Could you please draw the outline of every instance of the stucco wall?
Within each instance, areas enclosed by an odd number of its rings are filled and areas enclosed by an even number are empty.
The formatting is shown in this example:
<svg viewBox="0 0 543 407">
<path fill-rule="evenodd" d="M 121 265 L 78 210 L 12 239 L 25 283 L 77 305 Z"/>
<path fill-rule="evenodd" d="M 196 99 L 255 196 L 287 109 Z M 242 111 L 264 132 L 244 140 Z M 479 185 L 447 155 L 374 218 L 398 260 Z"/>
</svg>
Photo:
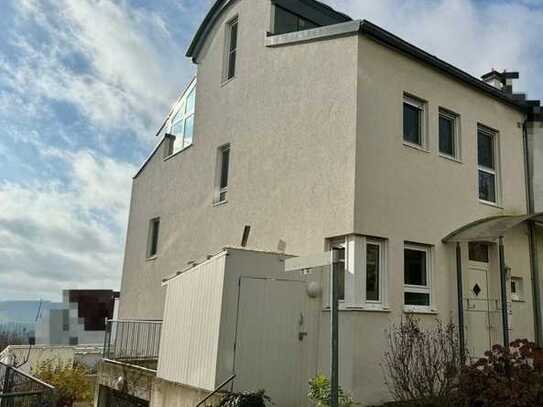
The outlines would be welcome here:
<svg viewBox="0 0 543 407">
<path fill-rule="evenodd" d="M 532 122 L 528 128 L 528 141 L 529 145 L 532 183 L 533 186 L 534 212 L 543 212 L 543 122 Z"/>
<path fill-rule="evenodd" d="M 325 236 L 345 234 L 352 230 L 354 197 L 355 113 L 357 40 L 355 36 L 276 48 L 266 48 L 265 42 L 270 16 L 270 4 L 266 1 L 238 1 L 222 15 L 202 52 L 198 73 L 194 145 L 165 162 L 160 153 L 153 157 L 141 175 L 134 180 L 120 303 L 120 318 L 162 318 L 164 290 L 160 288 L 160 279 L 184 268 L 189 260 L 200 260 L 228 245 L 240 245 L 244 225 L 252 225 L 248 247 L 301 254 L 323 250 Z M 224 38 L 224 23 L 239 13 L 239 38 L 237 76 L 228 83 L 221 85 Z M 226 143 L 231 143 L 228 203 L 214 208 L 213 201 L 217 148 Z M 145 261 L 149 219 L 161 216 L 158 259 Z"/>
</svg>

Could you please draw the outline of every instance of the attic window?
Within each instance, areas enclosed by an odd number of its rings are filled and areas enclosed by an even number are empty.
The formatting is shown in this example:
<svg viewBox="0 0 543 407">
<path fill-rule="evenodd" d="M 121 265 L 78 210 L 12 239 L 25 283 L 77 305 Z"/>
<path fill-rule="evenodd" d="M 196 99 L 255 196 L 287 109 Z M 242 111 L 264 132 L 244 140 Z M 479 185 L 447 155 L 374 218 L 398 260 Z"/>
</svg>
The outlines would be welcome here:
<svg viewBox="0 0 543 407">
<path fill-rule="evenodd" d="M 274 23 L 274 34 L 283 34 L 287 33 L 300 31 L 304 30 L 318 27 L 319 25 L 307 19 L 289 11 L 277 5 L 275 6 Z"/>
<path fill-rule="evenodd" d="M 168 133 L 174 137 L 169 148 L 169 153 L 174 154 L 193 144 L 193 135 L 194 125 L 195 107 L 196 81 L 193 82 L 186 91 L 177 104 L 175 113 L 170 121 Z"/>
</svg>

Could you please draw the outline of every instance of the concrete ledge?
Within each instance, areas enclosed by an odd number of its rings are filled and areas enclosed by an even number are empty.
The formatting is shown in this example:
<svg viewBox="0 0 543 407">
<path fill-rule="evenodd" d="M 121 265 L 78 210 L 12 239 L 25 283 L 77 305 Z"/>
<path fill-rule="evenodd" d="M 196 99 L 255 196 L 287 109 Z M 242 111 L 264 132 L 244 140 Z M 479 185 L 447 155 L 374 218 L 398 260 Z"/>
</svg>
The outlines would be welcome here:
<svg viewBox="0 0 543 407">
<path fill-rule="evenodd" d="M 97 383 L 97 387 L 102 386 L 108 387 L 112 389 L 120 391 L 143 400 L 150 401 L 153 383 L 156 376 L 156 372 L 152 370 L 139 366 L 132 365 L 120 362 L 112 361 L 105 359 L 98 363 Z"/>
<path fill-rule="evenodd" d="M 312 29 L 266 37 L 266 47 L 274 47 L 311 41 L 322 40 L 334 37 L 346 35 L 355 34 L 359 32 L 361 24 L 361 20 L 356 20 L 343 23 L 319 27 Z"/>
<path fill-rule="evenodd" d="M 171 382 L 160 378 L 155 378 L 153 386 L 150 407 L 164 407 L 168 406 L 185 407 L 193 407 L 211 393 L 211 391 L 206 390 Z M 222 399 L 222 393 L 219 392 L 210 398 L 205 404 L 208 405 L 216 405 Z"/>
</svg>

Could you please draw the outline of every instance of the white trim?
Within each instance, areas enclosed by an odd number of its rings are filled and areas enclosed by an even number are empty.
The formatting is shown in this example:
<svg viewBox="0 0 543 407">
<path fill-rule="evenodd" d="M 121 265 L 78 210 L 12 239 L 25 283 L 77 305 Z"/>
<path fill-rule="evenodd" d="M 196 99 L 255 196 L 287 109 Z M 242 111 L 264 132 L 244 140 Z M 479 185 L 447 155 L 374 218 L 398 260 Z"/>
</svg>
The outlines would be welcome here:
<svg viewBox="0 0 543 407">
<path fill-rule="evenodd" d="M 412 243 L 404 243 L 404 259 L 405 257 L 405 250 L 419 251 L 425 253 L 426 257 L 426 285 L 417 285 L 403 284 L 403 290 L 404 294 L 403 298 L 404 310 L 406 309 L 411 312 L 432 311 L 433 301 L 432 289 L 433 259 L 431 246 Z M 413 293 L 428 294 L 429 298 L 429 305 L 427 306 L 405 304 L 405 293 Z M 404 262 L 403 273 L 403 277 L 405 282 L 405 264 Z"/>
<path fill-rule="evenodd" d="M 501 168 L 500 153 L 499 133 L 491 129 L 486 126 L 479 124 L 477 128 L 477 140 L 480 132 L 492 138 L 491 139 L 494 169 L 479 164 L 477 156 L 477 194 L 479 202 L 495 206 L 500 207 L 502 201 L 501 198 L 501 183 L 500 168 Z M 494 178 L 495 201 L 489 201 L 480 198 L 479 172 L 481 172 L 495 176 Z M 478 142 L 477 144 L 477 152 L 478 150 Z"/>
<path fill-rule="evenodd" d="M 216 206 L 222 204 L 226 203 L 228 200 L 228 185 L 230 177 L 230 167 L 231 159 L 230 155 L 231 147 L 230 142 L 217 148 L 216 169 L 213 204 Z M 222 188 L 220 186 L 222 175 L 223 153 L 228 150 L 229 152 L 228 175 L 227 183 L 226 187 Z M 220 198 L 224 193 L 224 197 Z"/>
<path fill-rule="evenodd" d="M 428 105 L 426 101 L 410 94 L 410 93 L 404 91 L 402 102 L 402 129 L 401 133 L 402 139 L 404 145 L 418 149 L 423 151 L 428 152 L 429 148 L 428 131 Z M 416 108 L 420 111 L 419 116 L 420 114 L 419 122 L 420 120 L 420 144 L 414 143 L 404 139 L 403 107 L 404 103 L 410 105 Z"/>
</svg>

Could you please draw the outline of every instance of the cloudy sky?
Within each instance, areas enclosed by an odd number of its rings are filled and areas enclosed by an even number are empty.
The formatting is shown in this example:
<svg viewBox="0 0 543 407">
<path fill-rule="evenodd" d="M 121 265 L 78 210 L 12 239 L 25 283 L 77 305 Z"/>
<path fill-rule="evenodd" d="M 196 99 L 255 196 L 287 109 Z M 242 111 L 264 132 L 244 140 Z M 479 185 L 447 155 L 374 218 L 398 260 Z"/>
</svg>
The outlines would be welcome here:
<svg viewBox="0 0 543 407">
<path fill-rule="evenodd" d="M 192 35 L 210 5 L 211 0 L 0 0 L 3 31 L 0 41 L 0 299 L 59 299 L 63 288 L 119 288 L 132 174 L 155 144 L 154 134 L 172 102 L 195 71 L 183 55 Z M 520 89 L 533 98 L 543 98 L 543 0 L 325 0 L 331 5 L 355 18 L 365 18 L 475 75 L 480 75 L 492 68 L 521 71 Z"/>
</svg>

